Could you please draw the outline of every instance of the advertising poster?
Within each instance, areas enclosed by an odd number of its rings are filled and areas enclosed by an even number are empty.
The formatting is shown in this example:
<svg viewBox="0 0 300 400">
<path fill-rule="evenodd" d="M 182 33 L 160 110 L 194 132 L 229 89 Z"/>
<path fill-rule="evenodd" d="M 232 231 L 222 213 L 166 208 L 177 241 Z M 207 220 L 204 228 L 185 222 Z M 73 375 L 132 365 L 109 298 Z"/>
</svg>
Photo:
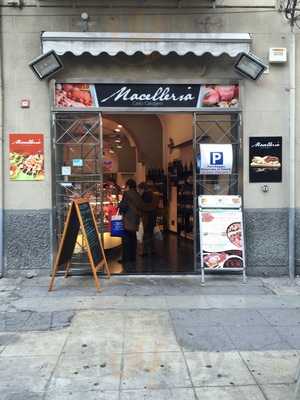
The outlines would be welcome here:
<svg viewBox="0 0 300 400">
<path fill-rule="evenodd" d="M 242 214 L 241 210 L 215 209 L 208 209 L 200 212 L 201 252 L 202 250 L 202 264 L 205 269 L 213 270 L 228 269 L 240 270 L 244 268 L 244 246 L 243 233 Z"/>
<path fill-rule="evenodd" d="M 19 181 L 43 181 L 45 176 L 44 167 L 44 143 L 43 134 L 29 134 L 9 133 L 9 150 L 10 180 Z"/>
<path fill-rule="evenodd" d="M 249 137 L 249 178 L 250 182 L 282 182 L 282 137 L 278 137 Z"/>
<path fill-rule="evenodd" d="M 200 171 L 200 174 L 207 175 L 227 175 L 232 173 L 233 155 L 232 144 L 200 144 L 200 155 L 198 161 L 198 167 Z"/>
<path fill-rule="evenodd" d="M 55 103 L 56 107 L 69 108 L 67 107 L 78 108 L 98 107 L 97 100 L 95 90 L 95 85 L 83 83 L 60 83 L 55 85 Z"/>
<path fill-rule="evenodd" d="M 82 108 L 97 107 L 106 108 L 131 107 L 182 108 L 228 108 L 239 107 L 239 85 L 193 84 L 143 84 L 101 83 L 97 84 L 77 83 L 57 83 L 55 86 L 55 105 L 59 108 L 66 108 L 71 107 Z"/>
</svg>

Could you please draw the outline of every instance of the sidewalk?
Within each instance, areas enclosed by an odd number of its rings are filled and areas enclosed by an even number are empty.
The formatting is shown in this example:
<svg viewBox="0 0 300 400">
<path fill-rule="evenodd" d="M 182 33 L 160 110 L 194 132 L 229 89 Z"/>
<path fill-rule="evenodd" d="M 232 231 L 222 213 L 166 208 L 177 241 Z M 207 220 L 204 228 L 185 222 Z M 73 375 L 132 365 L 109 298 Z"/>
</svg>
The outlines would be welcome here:
<svg viewBox="0 0 300 400">
<path fill-rule="evenodd" d="M 91 277 L 56 278 L 54 291 L 48 294 L 49 277 L 0 279 L 0 384 L 1 400 L 131 400 L 264 400 L 280 400 L 293 399 L 294 377 L 300 353 L 300 284 L 298 280 L 292 286 L 287 278 L 249 278 L 247 284 L 243 284 L 240 276 L 229 277 L 209 276 L 205 287 L 201 286 L 199 277 L 113 277 L 109 280 L 101 280 L 103 291 L 97 294 Z"/>
</svg>

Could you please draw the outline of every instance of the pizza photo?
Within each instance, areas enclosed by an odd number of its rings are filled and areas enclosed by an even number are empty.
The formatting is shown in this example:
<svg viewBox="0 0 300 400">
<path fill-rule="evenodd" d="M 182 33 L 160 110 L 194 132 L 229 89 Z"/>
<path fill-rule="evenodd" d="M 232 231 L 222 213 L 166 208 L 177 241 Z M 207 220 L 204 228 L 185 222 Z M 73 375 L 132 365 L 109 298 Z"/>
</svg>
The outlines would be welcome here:
<svg viewBox="0 0 300 400">
<path fill-rule="evenodd" d="M 228 226 L 226 233 L 229 240 L 229 241 L 237 247 L 240 248 L 242 248 L 242 236 L 241 223 L 239 222 L 234 222 Z"/>
<path fill-rule="evenodd" d="M 250 165 L 251 167 L 266 168 L 279 168 L 281 165 L 279 158 L 280 157 L 267 155 L 268 156 L 254 156 L 251 161 Z"/>
</svg>

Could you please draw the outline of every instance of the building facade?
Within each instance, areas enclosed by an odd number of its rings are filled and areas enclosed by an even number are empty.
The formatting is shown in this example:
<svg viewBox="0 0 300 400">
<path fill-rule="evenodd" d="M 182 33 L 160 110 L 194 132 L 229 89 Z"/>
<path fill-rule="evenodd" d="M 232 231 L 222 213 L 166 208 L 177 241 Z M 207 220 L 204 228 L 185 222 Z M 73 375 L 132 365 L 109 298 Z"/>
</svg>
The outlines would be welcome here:
<svg viewBox="0 0 300 400">
<path fill-rule="evenodd" d="M 239 140 L 238 193 L 242 194 L 248 275 L 277 275 L 289 274 L 289 214 L 290 156 L 289 152 L 290 122 L 290 63 L 271 64 L 260 80 L 254 81 L 241 77 L 233 68 L 237 55 L 230 52 L 223 41 L 224 51 L 213 52 L 219 45 L 216 41 L 210 42 L 207 52 L 197 54 L 198 43 L 192 43 L 192 34 L 216 34 L 217 39 L 231 34 L 240 35 L 249 34 L 251 51 L 267 63 L 269 48 L 287 48 L 289 54 L 291 30 L 278 1 L 274 0 L 158 1 L 118 0 L 104 1 L 62 1 L 24 0 L 20 8 L 6 0 L 1 2 L 1 125 L 0 158 L 1 200 L 2 244 L 2 273 L 8 275 L 34 269 L 49 274 L 55 252 L 56 207 L 57 185 L 55 123 L 58 114 L 54 96 L 55 84 L 73 83 L 94 84 L 115 83 L 204 84 L 239 85 L 240 107 L 238 111 Z M 138 158 L 139 168 L 148 162 L 148 169 L 164 170 L 167 174 L 168 164 L 176 159 L 176 148 L 173 153 L 156 160 L 154 142 L 151 135 L 156 135 L 158 120 L 162 131 L 162 148 L 168 149 L 170 134 L 167 143 L 163 133 L 169 130 L 175 132 L 175 144 L 185 143 L 187 131 L 193 131 L 192 123 L 181 135 L 178 128 L 183 120 L 172 120 L 171 115 L 155 109 L 156 118 L 135 111 L 136 119 L 129 113 L 127 118 L 119 111 L 114 119 L 114 110 L 110 109 L 106 112 L 107 120 L 114 120 L 134 133 L 141 129 L 141 125 L 148 126 L 146 142 L 142 143 L 135 137 L 141 152 Z M 45 179 L 39 181 L 11 179 L 9 133 L 25 134 L 34 133 L 44 134 Z M 278 182 L 250 182 L 249 169 L 249 150 L 250 138 L 282 137 L 282 179 Z M 65 47 L 60 53 L 64 68 L 49 80 L 39 81 L 28 66 L 31 60 L 40 55 L 50 40 L 51 34 L 55 33 L 56 52 L 62 42 Z M 95 40 L 94 32 L 107 39 L 117 47 L 115 56 L 96 47 L 95 56 L 84 47 L 76 52 L 82 34 Z M 176 48 L 176 40 L 181 41 L 186 34 L 186 46 L 195 47 L 195 51 L 185 51 L 184 44 Z M 145 50 L 152 43 L 151 37 L 157 38 L 153 53 Z M 159 34 L 167 49 L 165 53 L 159 46 Z M 296 190 L 296 210 L 300 204 L 300 191 Z M 228 40 L 232 50 L 235 45 L 234 35 Z M 22 108 L 22 100 L 29 100 L 29 108 Z M 296 135 L 299 136 L 299 121 L 296 115 Z M 300 239 L 300 234 L 297 228 L 296 245 Z M 68 41 L 64 33 L 72 33 Z M 195 113 L 190 109 L 192 122 Z M 119 37 L 118 45 L 112 40 Z M 129 34 L 126 41 L 123 32 Z M 296 153 L 299 145 L 296 139 Z M 300 162 L 296 156 L 296 166 Z"/>
</svg>

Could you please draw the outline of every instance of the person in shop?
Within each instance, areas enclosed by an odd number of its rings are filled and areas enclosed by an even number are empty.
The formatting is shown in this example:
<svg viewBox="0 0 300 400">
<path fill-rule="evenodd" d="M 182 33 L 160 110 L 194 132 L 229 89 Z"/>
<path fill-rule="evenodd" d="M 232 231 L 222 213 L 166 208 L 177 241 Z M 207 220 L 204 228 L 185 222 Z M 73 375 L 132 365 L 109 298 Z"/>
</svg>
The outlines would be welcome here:
<svg viewBox="0 0 300 400">
<path fill-rule="evenodd" d="M 120 212 L 123 216 L 123 219 L 125 234 L 122 239 L 122 259 L 121 261 L 127 272 L 134 272 L 137 253 L 137 240 L 136 233 L 139 227 L 140 218 L 143 212 L 149 212 L 155 209 L 155 203 L 145 203 L 140 195 L 137 191 L 137 187 L 136 183 L 133 179 L 129 179 L 126 183 L 125 191 L 122 200 L 119 205 Z"/>
<path fill-rule="evenodd" d="M 149 256 L 154 254 L 154 228 L 156 224 L 157 214 L 157 210 L 159 202 L 159 198 L 153 188 L 153 185 L 149 187 L 148 183 L 142 182 L 138 186 L 138 191 L 144 203 L 149 204 L 153 207 L 151 211 L 142 211 L 141 219 L 143 224 L 143 241 L 142 252 L 139 254 L 142 256 Z"/>
</svg>

